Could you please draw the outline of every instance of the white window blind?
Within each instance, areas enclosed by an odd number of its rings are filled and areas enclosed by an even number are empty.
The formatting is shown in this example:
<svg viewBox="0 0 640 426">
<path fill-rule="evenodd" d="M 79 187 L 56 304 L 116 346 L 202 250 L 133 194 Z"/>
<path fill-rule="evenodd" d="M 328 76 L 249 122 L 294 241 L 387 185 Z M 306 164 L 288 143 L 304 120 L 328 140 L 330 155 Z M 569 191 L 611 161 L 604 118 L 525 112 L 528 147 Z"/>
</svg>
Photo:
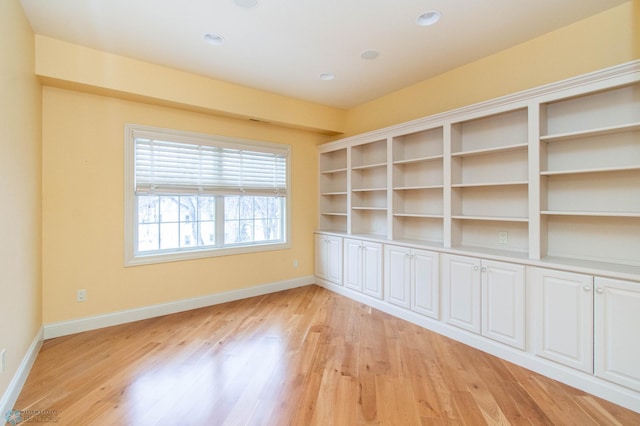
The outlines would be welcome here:
<svg viewBox="0 0 640 426">
<path fill-rule="evenodd" d="M 135 194 L 163 193 L 243 194 L 274 196 L 287 196 L 287 171 L 288 147 L 246 145 L 224 141 L 207 143 L 190 143 L 161 140 L 153 137 L 135 136 Z"/>
</svg>

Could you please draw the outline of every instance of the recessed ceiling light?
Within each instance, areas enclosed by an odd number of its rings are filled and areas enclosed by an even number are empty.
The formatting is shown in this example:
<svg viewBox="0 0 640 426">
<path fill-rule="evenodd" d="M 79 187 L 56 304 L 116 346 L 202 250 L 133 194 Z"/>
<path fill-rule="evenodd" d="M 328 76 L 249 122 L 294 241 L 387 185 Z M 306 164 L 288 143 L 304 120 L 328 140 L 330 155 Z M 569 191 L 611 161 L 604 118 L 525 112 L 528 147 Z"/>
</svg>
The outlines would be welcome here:
<svg viewBox="0 0 640 426">
<path fill-rule="evenodd" d="M 210 33 L 206 33 L 203 37 L 205 41 L 209 44 L 214 45 L 220 45 L 224 43 L 224 38 L 221 36 L 217 34 Z"/>
<path fill-rule="evenodd" d="M 441 13 L 437 11 L 428 11 L 419 15 L 416 20 L 416 23 L 421 26 L 429 26 L 434 24 L 439 21 L 441 17 Z"/>
<path fill-rule="evenodd" d="M 320 77 L 321 80 L 330 81 L 328 80 L 332 80 L 336 77 L 335 76 L 333 73 L 321 73 L 319 77 Z"/>
<path fill-rule="evenodd" d="M 234 0 L 234 3 L 238 6 L 244 8 L 252 8 L 257 6 L 257 0 Z"/>
<path fill-rule="evenodd" d="M 361 58 L 369 60 L 373 60 L 377 58 L 379 56 L 379 52 L 371 49 L 372 50 L 366 50 L 361 53 Z"/>
</svg>

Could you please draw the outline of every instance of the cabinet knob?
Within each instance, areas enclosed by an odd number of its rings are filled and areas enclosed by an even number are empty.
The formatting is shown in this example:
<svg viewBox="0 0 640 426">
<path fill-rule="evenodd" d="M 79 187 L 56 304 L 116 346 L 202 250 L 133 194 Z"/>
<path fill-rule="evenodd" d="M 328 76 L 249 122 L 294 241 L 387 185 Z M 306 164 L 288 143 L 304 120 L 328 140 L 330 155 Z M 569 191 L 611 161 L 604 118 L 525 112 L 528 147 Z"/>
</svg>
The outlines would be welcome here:
<svg viewBox="0 0 640 426">
<path fill-rule="evenodd" d="M 602 294 L 604 291 L 604 289 L 600 287 L 596 289 L 596 291 L 598 294 Z"/>
<path fill-rule="evenodd" d="M 486 270 L 486 267 L 482 267 L 481 270 L 482 272 L 486 272 L 487 268 Z"/>
<path fill-rule="evenodd" d="M 591 287 L 587 285 L 586 284 L 583 288 L 585 292 L 587 292 L 591 291 Z"/>
<path fill-rule="evenodd" d="M 478 266 L 474 266 L 473 269 L 474 271 L 478 271 L 479 267 Z"/>
</svg>

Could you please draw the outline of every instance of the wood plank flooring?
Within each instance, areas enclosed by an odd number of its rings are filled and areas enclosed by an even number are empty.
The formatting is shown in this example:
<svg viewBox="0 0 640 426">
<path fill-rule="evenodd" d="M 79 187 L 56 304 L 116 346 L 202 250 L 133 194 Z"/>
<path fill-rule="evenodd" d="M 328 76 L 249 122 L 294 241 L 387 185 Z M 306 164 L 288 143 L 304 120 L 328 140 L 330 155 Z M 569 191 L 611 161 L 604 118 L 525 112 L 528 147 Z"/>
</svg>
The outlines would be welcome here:
<svg viewBox="0 0 640 426">
<path fill-rule="evenodd" d="M 33 422 L 47 409 L 61 425 L 456 425 L 508 424 L 521 425 L 640 425 L 640 415 L 544 377 L 316 286 L 306 287 L 45 341 L 16 405 L 16 409 L 34 412 Z"/>
</svg>

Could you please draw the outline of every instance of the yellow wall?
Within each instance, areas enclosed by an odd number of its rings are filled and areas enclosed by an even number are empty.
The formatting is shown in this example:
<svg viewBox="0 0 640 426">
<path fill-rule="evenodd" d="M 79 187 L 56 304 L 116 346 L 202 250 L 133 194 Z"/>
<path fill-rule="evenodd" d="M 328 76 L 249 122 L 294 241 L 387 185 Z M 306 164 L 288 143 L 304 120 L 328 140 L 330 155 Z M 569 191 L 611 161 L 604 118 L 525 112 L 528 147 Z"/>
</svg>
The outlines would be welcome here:
<svg viewBox="0 0 640 426">
<path fill-rule="evenodd" d="M 221 117 L 50 87 L 43 87 L 43 270 L 44 324 L 200 296 L 305 276 L 313 275 L 313 232 L 317 223 L 317 162 L 316 145 L 327 137 L 305 131 Z M 124 227 L 124 123 L 132 123 L 235 137 L 292 144 L 292 249 L 123 268 Z M 76 303 L 76 291 L 86 287 L 88 300 L 82 303 Z M 292 267 L 294 259 L 299 260 L 299 268 Z"/>
<path fill-rule="evenodd" d="M 640 0 L 634 0 L 591 17 L 495 54 L 356 107 L 347 112 L 346 135 L 354 135 L 446 111 L 561 80 L 640 58 Z"/>
<path fill-rule="evenodd" d="M 205 77 L 108 53 L 37 35 L 36 40 L 36 74 L 49 84 L 144 101 L 233 117 L 252 118 L 287 126 L 313 130 L 331 134 L 341 133 L 344 129 L 344 110 L 325 106 Z"/>
<path fill-rule="evenodd" d="M 40 194 L 41 190 L 40 151 L 41 124 L 40 107 L 41 103 L 40 86 L 33 73 L 34 63 L 34 36 L 17 0 L 0 1 L 0 128 L 2 132 L 0 136 L 0 295 L 0 349 L 6 349 L 6 371 L 0 375 L 0 398 L 4 393 L 41 326 L 41 279 L 40 256 L 41 223 Z"/>
</svg>

